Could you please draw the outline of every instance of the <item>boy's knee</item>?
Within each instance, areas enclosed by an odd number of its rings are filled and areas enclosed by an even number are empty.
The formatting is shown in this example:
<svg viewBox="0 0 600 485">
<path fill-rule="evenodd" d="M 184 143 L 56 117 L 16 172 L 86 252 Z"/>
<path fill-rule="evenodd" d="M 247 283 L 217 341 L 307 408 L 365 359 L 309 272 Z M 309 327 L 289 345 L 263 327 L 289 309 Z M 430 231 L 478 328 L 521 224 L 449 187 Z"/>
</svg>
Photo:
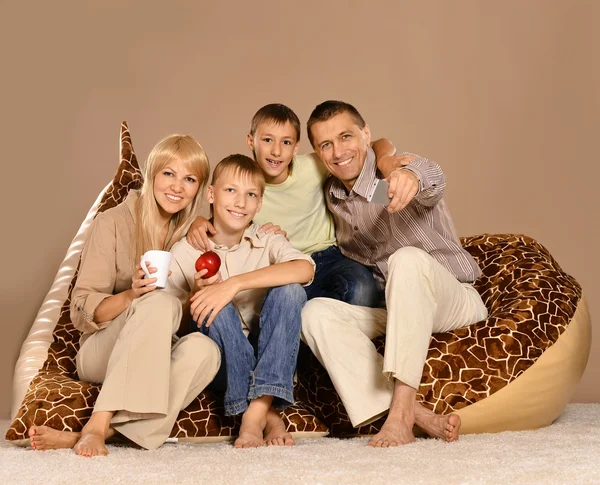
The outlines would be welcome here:
<svg viewBox="0 0 600 485">
<path fill-rule="evenodd" d="M 215 317 L 213 321 L 207 331 L 218 331 L 230 328 L 236 328 L 242 325 L 240 321 L 236 310 L 232 303 L 229 303 L 222 309 L 219 312 Z"/>
<path fill-rule="evenodd" d="M 295 303 L 303 305 L 306 303 L 306 292 L 303 287 L 299 284 L 289 284 L 281 286 L 272 288 L 270 294 L 275 297 L 280 298 L 287 302 L 291 303 Z"/>
<path fill-rule="evenodd" d="M 379 301 L 379 291 L 375 280 L 372 274 L 367 268 L 362 268 L 365 270 L 357 272 L 354 278 L 348 280 L 347 291 L 346 297 L 344 298 L 344 302 L 354 305 L 370 307 L 378 306 Z"/>
</svg>

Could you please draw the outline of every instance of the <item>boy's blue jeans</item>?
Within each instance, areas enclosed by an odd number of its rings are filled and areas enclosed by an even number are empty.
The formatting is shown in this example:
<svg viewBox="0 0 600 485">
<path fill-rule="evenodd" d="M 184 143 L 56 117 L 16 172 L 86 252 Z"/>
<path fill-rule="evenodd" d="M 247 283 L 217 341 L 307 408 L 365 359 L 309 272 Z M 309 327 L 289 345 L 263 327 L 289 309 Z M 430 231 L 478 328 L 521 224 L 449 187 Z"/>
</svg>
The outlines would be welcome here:
<svg viewBox="0 0 600 485">
<path fill-rule="evenodd" d="M 301 312 L 306 300 L 306 294 L 303 287 L 297 283 L 269 289 L 264 299 L 260 315 L 257 353 L 242 330 L 242 323 L 235 307 L 230 303 L 219 312 L 210 327 L 206 328 L 204 324 L 198 329 L 195 322 L 191 323 L 192 327 L 210 337 L 218 346 L 221 352 L 222 365 L 225 369 L 227 383 L 224 398 L 225 414 L 229 416 L 240 414 L 246 410 L 251 400 L 264 395 L 274 396 L 273 406 L 279 409 L 284 409 L 293 404 L 293 377 L 296 365 L 300 339 L 301 319 Z"/>
<path fill-rule="evenodd" d="M 369 307 L 379 307 L 384 297 L 377 287 L 376 282 L 370 270 L 363 265 L 343 255 L 337 246 L 333 245 L 324 250 L 313 253 L 312 257 L 316 265 L 314 280 L 309 286 L 305 288 L 308 300 L 319 297 L 325 297 L 343 301 L 350 304 Z"/>
</svg>

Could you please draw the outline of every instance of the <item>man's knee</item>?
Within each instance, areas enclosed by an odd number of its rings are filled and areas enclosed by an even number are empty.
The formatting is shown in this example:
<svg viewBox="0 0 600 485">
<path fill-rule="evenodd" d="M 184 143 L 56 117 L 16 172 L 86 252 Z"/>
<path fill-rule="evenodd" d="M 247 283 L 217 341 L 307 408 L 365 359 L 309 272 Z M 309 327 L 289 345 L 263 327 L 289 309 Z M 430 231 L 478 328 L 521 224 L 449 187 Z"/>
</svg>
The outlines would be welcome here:
<svg viewBox="0 0 600 485">
<path fill-rule="evenodd" d="M 390 256 L 388 260 L 388 266 L 389 270 L 396 268 L 401 268 L 405 269 L 414 267 L 423 269 L 431 264 L 432 258 L 428 253 L 416 247 L 408 246 L 399 249 Z"/>
<path fill-rule="evenodd" d="M 330 302 L 335 301 L 327 298 L 316 298 L 307 302 L 303 308 L 301 316 L 302 324 L 302 335 L 313 335 L 317 329 L 321 329 L 325 325 L 327 320 L 331 318 L 331 314 L 332 310 Z"/>
</svg>

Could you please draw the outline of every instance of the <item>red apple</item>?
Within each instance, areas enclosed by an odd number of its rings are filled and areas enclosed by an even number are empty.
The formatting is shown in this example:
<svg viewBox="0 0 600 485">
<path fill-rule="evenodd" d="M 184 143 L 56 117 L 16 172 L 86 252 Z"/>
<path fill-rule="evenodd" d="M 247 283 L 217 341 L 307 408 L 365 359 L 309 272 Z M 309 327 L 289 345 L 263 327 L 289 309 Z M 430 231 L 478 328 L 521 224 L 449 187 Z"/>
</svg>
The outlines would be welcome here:
<svg viewBox="0 0 600 485">
<path fill-rule="evenodd" d="M 218 254 L 212 251 L 207 251 L 198 258 L 195 264 L 195 268 L 198 273 L 205 268 L 209 271 L 201 278 L 205 279 L 209 278 L 215 275 L 218 271 L 220 267 L 221 263 L 220 256 L 219 258 Z"/>
</svg>

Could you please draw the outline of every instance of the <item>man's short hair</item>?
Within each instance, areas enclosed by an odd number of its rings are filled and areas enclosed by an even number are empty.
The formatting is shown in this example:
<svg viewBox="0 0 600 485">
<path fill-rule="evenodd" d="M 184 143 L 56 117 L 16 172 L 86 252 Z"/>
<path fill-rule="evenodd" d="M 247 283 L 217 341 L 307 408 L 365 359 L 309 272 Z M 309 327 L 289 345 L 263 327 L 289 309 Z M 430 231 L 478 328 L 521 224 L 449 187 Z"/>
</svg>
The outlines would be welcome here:
<svg viewBox="0 0 600 485">
<path fill-rule="evenodd" d="M 211 185 L 214 186 L 218 179 L 226 172 L 232 173 L 239 176 L 248 178 L 258 185 L 261 197 L 264 193 L 265 187 L 265 177 L 260 167 L 254 160 L 247 156 L 242 154 L 233 154 L 226 157 L 217 164 L 213 171 Z"/>
<path fill-rule="evenodd" d="M 250 134 L 254 137 L 258 125 L 265 122 L 280 125 L 290 122 L 296 133 L 296 142 L 300 141 L 301 128 L 299 118 L 292 109 L 282 104 L 275 103 L 266 105 L 259 109 L 252 118 L 250 130 Z"/>
<path fill-rule="evenodd" d="M 314 149 L 314 142 L 311 130 L 312 126 L 316 123 L 326 121 L 337 115 L 345 112 L 351 115 L 356 125 L 362 130 L 366 125 L 366 123 L 356 108 L 350 104 L 345 102 L 334 100 L 328 100 L 318 105 L 312 112 L 307 123 L 307 133 L 310 142 Z"/>
</svg>

